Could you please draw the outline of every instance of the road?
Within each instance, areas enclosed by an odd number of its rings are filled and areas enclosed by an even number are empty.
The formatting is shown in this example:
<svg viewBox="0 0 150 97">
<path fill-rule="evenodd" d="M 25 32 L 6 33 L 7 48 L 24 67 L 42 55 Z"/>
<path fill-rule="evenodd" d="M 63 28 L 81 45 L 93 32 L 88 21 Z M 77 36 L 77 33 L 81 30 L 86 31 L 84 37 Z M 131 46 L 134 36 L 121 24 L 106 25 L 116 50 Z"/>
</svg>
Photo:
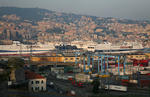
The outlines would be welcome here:
<svg viewBox="0 0 150 97">
<path fill-rule="evenodd" d="M 48 81 L 46 82 L 54 82 L 57 87 L 66 91 L 70 90 L 74 90 L 76 92 L 77 96 L 85 97 L 89 97 L 87 96 L 92 95 L 92 86 L 90 85 L 83 87 L 84 88 L 74 87 L 71 83 L 71 82 L 63 80 L 57 79 L 53 76 L 51 75 L 48 76 Z M 104 93 L 108 94 L 106 93 L 113 95 L 125 95 L 129 94 L 130 96 L 130 94 L 135 95 L 141 95 L 141 97 L 144 97 L 142 96 L 146 97 L 150 97 L 150 89 L 149 91 L 145 89 L 140 89 L 134 88 L 136 89 L 132 88 L 128 88 L 128 91 L 126 92 L 112 91 L 104 91 Z M 109 78 L 108 80 L 110 80 Z"/>
<path fill-rule="evenodd" d="M 90 91 L 92 87 L 91 86 L 91 85 L 86 86 L 82 88 L 73 86 L 71 82 L 72 81 L 58 79 L 51 75 L 50 74 L 47 78 L 47 83 L 54 82 L 54 86 L 59 89 L 63 91 L 68 91 L 72 90 L 75 91 L 77 96 L 84 97 L 88 97 L 88 95 L 90 95 L 89 91 Z"/>
</svg>

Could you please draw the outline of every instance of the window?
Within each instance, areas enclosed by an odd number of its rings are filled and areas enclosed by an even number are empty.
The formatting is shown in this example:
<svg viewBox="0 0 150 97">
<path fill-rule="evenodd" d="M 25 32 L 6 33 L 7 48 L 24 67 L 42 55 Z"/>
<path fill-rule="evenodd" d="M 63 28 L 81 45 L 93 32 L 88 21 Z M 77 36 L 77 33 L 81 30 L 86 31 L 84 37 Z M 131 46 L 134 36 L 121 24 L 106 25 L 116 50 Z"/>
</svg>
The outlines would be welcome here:
<svg viewBox="0 0 150 97">
<path fill-rule="evenodd" d="M 33 84 L 33 81 L 31 81 L 31 84 Z"/>
<path fill-rule="evenodd" d="M 39 81 L 36 81 L 36 84 L 39 84 Z"/>
<path fill-rule="evenodd" d="M 38 87 L 35 87 L 35 90 L 38 90 Z"/>
<path fill-rule="evenodd" d="M 41 88 L 41 91 L 43 91 L 43 85 Z"/>
<path fill-rule="evenodd" d="M 35 87 L 35 90 L 38 91 L 39 89 L 39 87 Z"/>
<path fill-rule="evenodd" d="M 70 58 L 70 60 L 73 60 L 73 58 Z"/>
<path fill-rule="evenodd" d="M 44 83 L 43 79 L 41 82 L 42 83 Z"/>
<path fill-rule="evenodd" d="M 32 88 L 31 88 L 33 92 L 34 90 L 33 86 Z"/>
</svg>

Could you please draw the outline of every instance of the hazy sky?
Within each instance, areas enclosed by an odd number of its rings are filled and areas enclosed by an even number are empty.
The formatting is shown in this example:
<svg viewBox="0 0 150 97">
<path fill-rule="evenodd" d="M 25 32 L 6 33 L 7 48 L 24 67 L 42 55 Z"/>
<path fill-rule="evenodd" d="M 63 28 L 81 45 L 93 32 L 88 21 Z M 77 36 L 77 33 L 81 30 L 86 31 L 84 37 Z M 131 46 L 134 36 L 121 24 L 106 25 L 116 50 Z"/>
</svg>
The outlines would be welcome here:
<svg viewBox="0 0 150 97">
<path fill-rule="evenodd" d="M 69 13 L 69 12 L 73 13 L 77 13 L 82 14 L 91 15 L 103 17 L 117 17 L 133 19 L 146 19 L 150 20 L 150 0 L 0 0 L 0 6 L 8 6 L 25 7 L 36 7 L 48 9 L 60 12 L 65 12 Z"/>
</svg>

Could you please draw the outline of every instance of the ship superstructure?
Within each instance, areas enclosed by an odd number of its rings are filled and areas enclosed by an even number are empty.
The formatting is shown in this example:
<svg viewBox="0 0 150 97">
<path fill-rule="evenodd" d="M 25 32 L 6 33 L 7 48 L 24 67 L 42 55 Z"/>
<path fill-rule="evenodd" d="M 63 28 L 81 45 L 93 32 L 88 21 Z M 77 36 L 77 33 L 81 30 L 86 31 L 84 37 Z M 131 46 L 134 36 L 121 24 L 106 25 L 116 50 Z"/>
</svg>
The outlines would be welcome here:
<svg viewBox="0 0 150 97">
<path fill-rule="evenodd" d="M 144 48 L 141 43 L 137 42 L 126 42 L 118 43 L 114 44 L 109 42 L 98 43 L 91 41 L 74 41 L 71 43 L 71 45 L 75 45 L 79 48 L 83 48 L 85 50 L 95 52 L 111 53 L 126 53 L 135 52 L 140 50 L 144 50 Z"/>
<path fill-rule="evenodd" d="M 11 54 L 27 54 L 34 53 L 32 54 L 40 53 L 44 53 L 54 49 L 55 47 L 53 43 L 49 43 L 41 44 L 43 43 L 38 43 L 31 45 L 27 44 L 23 44 L 18 41 L 13 41 L 13 44 L 9 45 L 0 45 L 0 55 Z"/>
</svg>

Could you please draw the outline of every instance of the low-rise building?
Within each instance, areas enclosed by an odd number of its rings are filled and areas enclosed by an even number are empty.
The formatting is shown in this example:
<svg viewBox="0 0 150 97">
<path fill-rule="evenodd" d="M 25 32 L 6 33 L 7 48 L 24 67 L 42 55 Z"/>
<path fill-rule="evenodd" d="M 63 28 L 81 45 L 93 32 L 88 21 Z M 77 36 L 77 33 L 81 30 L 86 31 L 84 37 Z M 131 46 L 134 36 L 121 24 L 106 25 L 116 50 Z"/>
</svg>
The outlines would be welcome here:
<svg viewBox="0 0 150 97">
<path fill-rule="evenodd" d="M 127 58 L 132 59 L 141 60 L 145 60 L 146 59 L 146 55 L 142 54 L 138 54 L 136 55 L 127 55 Z"/>
<path fill-rule="evenodd" d="M 26 81 L 25 80 L 25 76 L 24 73 L 25 73 L 23 68 L 16 68 L 18 69 L 13 68 L 12 67 L 11 72 L 9 76 L 10 81 L 17 82 L 17 83 L 22 82 Z"/>
<path fill-rule="evenodd" d="M 81 82 L 91 82 L 90 75 L 82 74 L 83 73 L 79 73 L 75 75 L 75 80 Z"/>
<path fill-rule="evenodd" d="M 37 92 L 40 91 L 46 91 L 46 78 L 34 72 L 28 71 L 25 72 L 26 78 L 28 81 L 28 87 L 29 91 Z"/>
<path fill-rule="evenodd" d="M 2 68 L 0 68 L 0 74 L 3 74 L 4 73 L 4 69 Z"/>
<path fill-rule="evenodd" d="M 150 53 L 145 53 L 147 59 L 150 59 Z"/>
<path fill-rule="evenodd" d="M 77 57 L 76 58 L 74 54 L 74 56 L 72 55 L 73 56 L 66 55 L 68 56 L 63 55 L 59 56 L 55 56 L 41 57 L 35 57 L 37 56 L 31 57 L 31 61 L 36 62 L 68 62 L 73 63 L 71 62 L 79 61 L 80 57 L 79 56 Z"/>
</svg>

